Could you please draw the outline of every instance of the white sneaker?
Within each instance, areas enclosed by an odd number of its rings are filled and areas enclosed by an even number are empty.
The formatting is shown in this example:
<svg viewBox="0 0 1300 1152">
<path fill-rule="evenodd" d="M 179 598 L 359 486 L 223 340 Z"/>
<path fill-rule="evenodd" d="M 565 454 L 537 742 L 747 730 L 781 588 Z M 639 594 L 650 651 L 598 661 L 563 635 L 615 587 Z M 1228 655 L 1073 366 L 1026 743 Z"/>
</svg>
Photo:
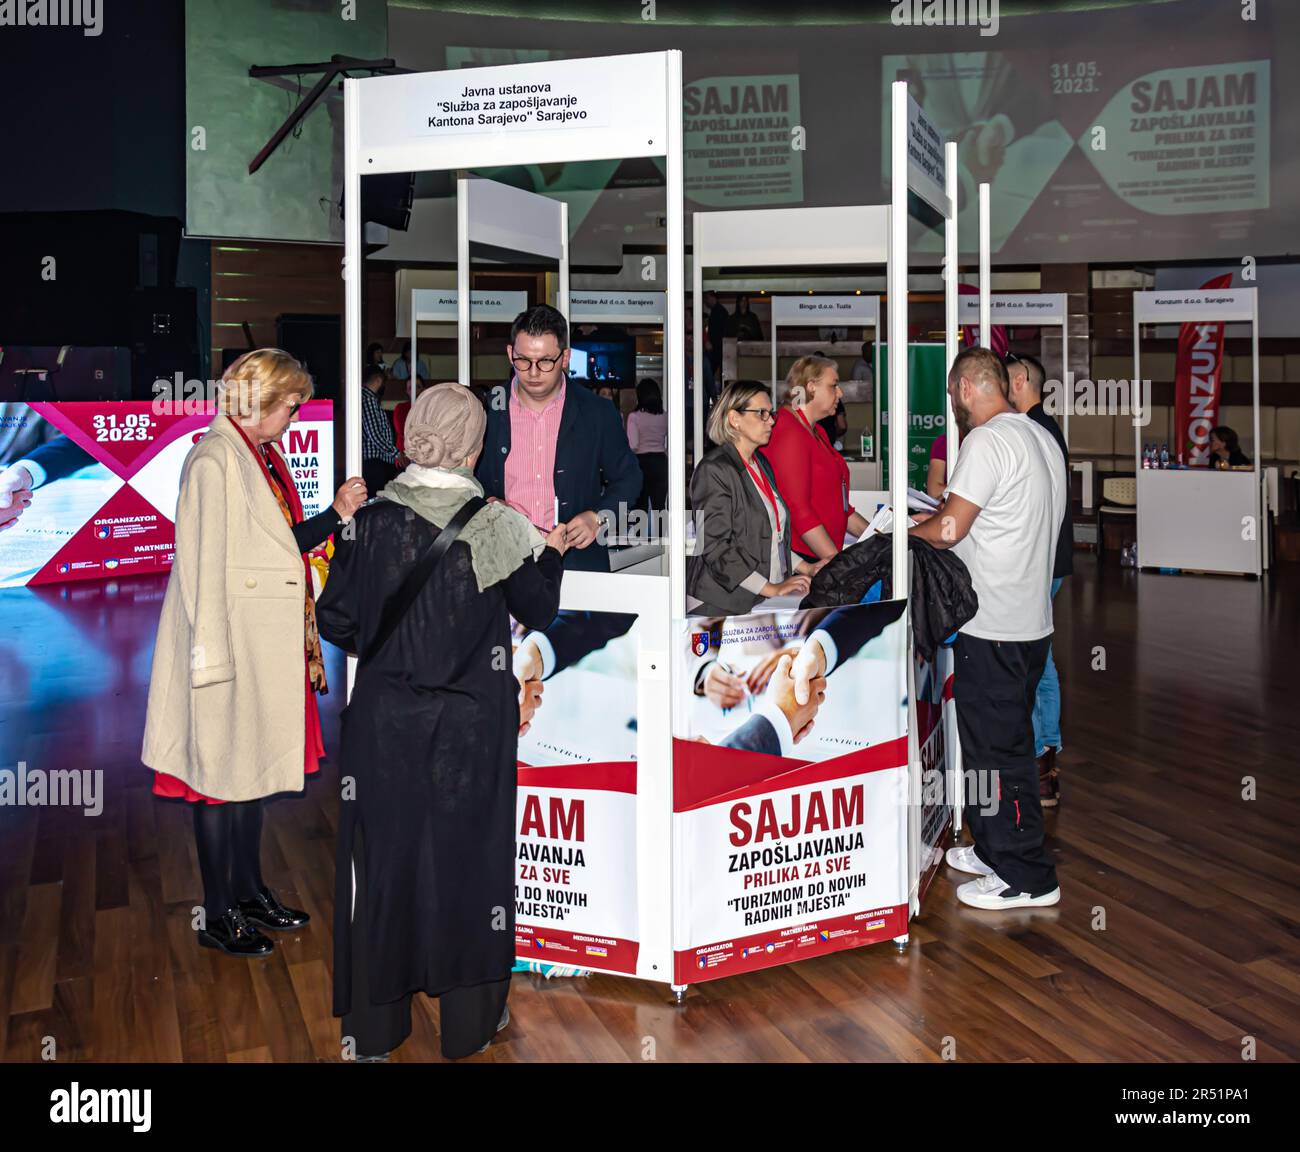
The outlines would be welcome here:
<svg viewBox="0 0 1300 1152">
<path fill-rule="evenodd" d="M 946 853 L 945 858 L 947 865 L 955 870 L 980 876 L 992 875 L 993 870 L 977 857 L 973 846 L 950 847 Z"/>
<path fill-rule="evenodd" d="M 959 901 L 969 906 L 987 910 L 1005 910 L 1026 907 L 1044 907 L 1056 905 L 1060 899 L 1060 886 L 1045 894 L 1035 897 L 1023 892 L 1012 892 L 1007 884 L 993 872 L 978 879 L 960 885 L 956 891 Z"/>
</svg>

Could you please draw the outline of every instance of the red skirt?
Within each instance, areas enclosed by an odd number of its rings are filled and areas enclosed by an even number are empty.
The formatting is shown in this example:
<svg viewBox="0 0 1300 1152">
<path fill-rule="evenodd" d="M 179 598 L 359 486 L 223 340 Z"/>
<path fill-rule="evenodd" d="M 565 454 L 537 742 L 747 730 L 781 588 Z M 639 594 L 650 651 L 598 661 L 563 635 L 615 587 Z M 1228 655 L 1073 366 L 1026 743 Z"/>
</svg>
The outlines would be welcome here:
<svg viewBox="0 0 1300 1152">
<path fill-rule="evenodd" d="M 309 676 L 305 669 L 306 699 L 305 707 L 306 715 L 305 752 L 304 776 L 309 776 L 319 772 L 319 760 L 324 757 L 325 752 L 316 695 L 311 686 Z M 222 804 L 226 801 L 207 797 L 191 788 L 188 784 L 169 774 L 156 771 L 152 790 L 154 795 L 166 798 L 180 799 L 196 803 Z"/>
</svg>

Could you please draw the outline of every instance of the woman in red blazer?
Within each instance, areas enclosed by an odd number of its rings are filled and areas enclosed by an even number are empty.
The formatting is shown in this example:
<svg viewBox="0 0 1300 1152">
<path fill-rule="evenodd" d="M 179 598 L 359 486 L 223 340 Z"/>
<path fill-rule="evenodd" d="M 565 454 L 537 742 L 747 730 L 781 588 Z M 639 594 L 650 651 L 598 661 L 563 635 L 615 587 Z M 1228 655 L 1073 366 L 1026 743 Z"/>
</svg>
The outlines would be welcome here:
<svg viewBox="0 0 1300 1152">
<path fill-rule="evenodd" d="M 835 556 L 843 547 L 846 532 L 861 537 L 868 522 L 852 508 L 849 499 L 849 469 L 841 454 L 834 449 L 817 422 L 834 413 L 841 397 L 836 362 L 818 355 L 799 357 L 786 377 L 785 394 L 769 443 L 762 451 L 774 471 L 780 491 L 791 513 L 793 550 L 810 562 Z"/>
</svg>

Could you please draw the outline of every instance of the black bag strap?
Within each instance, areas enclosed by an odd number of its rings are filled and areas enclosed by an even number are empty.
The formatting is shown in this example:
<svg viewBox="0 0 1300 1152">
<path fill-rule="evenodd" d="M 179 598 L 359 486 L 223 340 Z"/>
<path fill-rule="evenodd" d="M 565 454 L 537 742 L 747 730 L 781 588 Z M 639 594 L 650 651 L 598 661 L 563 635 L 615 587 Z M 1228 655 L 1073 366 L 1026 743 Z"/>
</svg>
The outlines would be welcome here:
<svg viewBox="0 0 1300 1152">
<path fill-rule="evenodd" d="M 482 497 L 474 496 L 469 499 L 442 530 L 404 580 L 396 593 L 385 605 L 375 637 L 360 658 L 362 662 L 368 662 L 379 654 L 435 570 L 441 560 L 467 524 L 487 503 Z"/>
</svg>

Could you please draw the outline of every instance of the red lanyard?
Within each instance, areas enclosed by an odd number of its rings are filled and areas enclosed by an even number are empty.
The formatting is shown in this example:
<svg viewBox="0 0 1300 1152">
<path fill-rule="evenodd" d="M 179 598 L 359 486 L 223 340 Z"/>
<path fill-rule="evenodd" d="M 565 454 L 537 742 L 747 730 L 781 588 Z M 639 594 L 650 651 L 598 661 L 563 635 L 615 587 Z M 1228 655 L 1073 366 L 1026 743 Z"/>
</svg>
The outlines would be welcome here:
<svg viewBox="0 0 1300 1152">
<path fill-rule="evenodd" d="M 755 469 L 750 461 L 745 463 L 747 469 L 762 493 L 767 499 L 771 505 L 778 533 L 780 531 L 781 519 L 776 497 L 773 489 L 760 469 Z"/>
</svg>

